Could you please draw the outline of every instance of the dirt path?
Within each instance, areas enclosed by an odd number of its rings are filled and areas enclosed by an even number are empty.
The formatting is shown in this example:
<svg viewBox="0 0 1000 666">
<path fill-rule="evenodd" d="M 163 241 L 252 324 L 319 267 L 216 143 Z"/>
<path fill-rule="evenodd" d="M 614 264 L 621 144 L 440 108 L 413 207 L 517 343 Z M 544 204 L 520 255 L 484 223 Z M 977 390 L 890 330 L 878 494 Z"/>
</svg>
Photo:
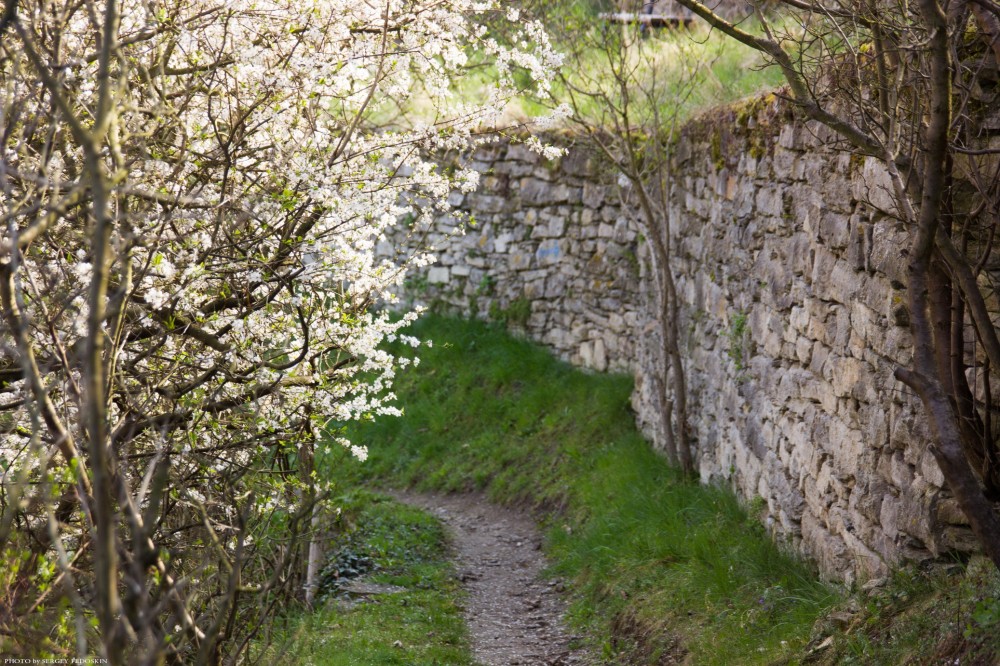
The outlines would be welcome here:
<svg viewBox="0 0 1000 666">
<path fill-rule="evenodd" d="M 480 495 L 443 495 L 401 492 L 392 494 L 399 500 L 432 512 L 451 530 L 456 555 L 456 567 L 468 593 L 466 616 L 472 638 L 475 658 L 486 666 L 567 666 L 593 663 L 582 650 L 570 647 L 573 637 L 566 629 L 562 618 L 566 607 L 559 593 L 559 584 L 541 578 L 545 562 L 541 549 L 541 537 L 532 520 L 523 514 L 490 503 Z"/>
</svg>

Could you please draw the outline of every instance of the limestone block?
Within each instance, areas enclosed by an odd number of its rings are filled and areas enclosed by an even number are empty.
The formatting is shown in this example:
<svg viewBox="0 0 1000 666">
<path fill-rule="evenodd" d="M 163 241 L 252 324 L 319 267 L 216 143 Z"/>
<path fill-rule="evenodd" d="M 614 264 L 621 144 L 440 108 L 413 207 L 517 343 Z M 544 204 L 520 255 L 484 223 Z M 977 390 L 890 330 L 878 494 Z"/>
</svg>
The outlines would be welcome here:
<svg viewBox="0 0 1000 666">
<path fill-rule="evenodd" d="M 867 157 L 864 162 L 860 176 L 855 179 L 853 197 L 888 215 L 897 216 L 897 208 L 894 196 L 894 189 L 890 176 L 881 161 L 873 157 Z"/>
<path fill-rule="evenodd" d="M 594 175 L 593 162 L 589 153 L 586 149 L 578 147 L 569 150 L 562 158 L 559 163 L 560 170 L 565 174 L 585 178 Z"/>
<path fill-rule="evenodd" d="M 447 267 L 433 266 L 428 270 L 427 277 L 429 283 L 434 284 L 446 284 L 450 282 L 450 271 Z"/>
<path fill-rule="evenodd" d="M 581 196 L 581 200 L 584 206 L 591 209 L 598 209 L 608 200 L 610 187 L 590 182 L 586 182 L 583 186 Z"/>
<path fill-rule="evenodd" d="M 846 215 L 827 209 L 823 209 L 820 214 L 819 229 L 819 235 L 823 243 L 831 248 L 842 249 L 847 247 L 851 235 L 850 228 L 850 218 Z"/>
<path fill-rule="evenodd" d="M 528 330 L 532 332 L 533 337 L 535 337 L 547 328 L 548 318 L 546 314 L 542 312 L 531 312 L 528 318 L 527 325 Z"/>
<path fill-rule="evenodd" d="M 526 252 L 522 252 L 518 250 L 511 253 L 508 265 L 510 269 L 515 271 L 529 269 L 532 264 L 533 255 Z"/>
<path fill-rule="evenodd" d="M 513 235 L 509 232 L 502 232 L 493 240 L 495 253 L 503 254 L 507 252 L 508 248 L 513 240 Z"/>
<path fill-rule="evenodd" d="M 802 190 L 792 198 L 792 210 L 795 217 L 796 224 L 801 226 L 802 230 L 811 241 L 819 241 L 819 228 L 824 201 L 821 195 L 809 187 Z"/>
<path fill-rule="evenodd" d="M 797 151 L 790 150 L 782 145 L 776 145 L 774 151 L 772 165 L 775 173 L 782 174 L 794 179 L 792 175 L 796 171 L 800 157 Z"/>
<path fill-rule="evenodd" d="M 849 576 L 845 577 L 849 583 L 855 576 L 861 580 L 868 580 L 886 577 L 889 572 L 889 565 L 882 556 L 873 550 L 849 528 L 845 528 L 839 533 L 852 557 L 854 568 Z M 862 522 L 863 518 L 858 515 L 852 523 Z"/>
<path fill-rule="evenodd" d="M 913 468 L 905 462 L 903 452 L 897 451 L 892 454 L 889 465 L 890 479 L 895 487 L 902 489 L 907 488 L 912 484 L 915 474 Z"/>
<path fill-rule="evenodd" d="M 806 308 L 800 305 L 794 305 L 791 309 L 788 319 L 790 329 L 803 334 L 808 330 L 809 319 L 809 313 Z"/>
<path fill-rule="evenodd" d="M 479 213 L 487 214 L 500 213 L 507 207 L 507 199 L 500 196 L 481 194 L 470 194 L 468 197 L 468 208 Z"/>
<path fill-rule="evenodd" d="M 518 178 L 529 175 L 534 172 L 534 167 L 529 164 L 519 162 L 507 161 L 494 162 L 493 173 L 501 174 L 505 174 L 512 178 Z"/>
<path fill-rule="evenodd" d="M 798 337 L 795 341 L 795 356 L 798 361 L 804 365 L 806 365 L 812 360 L 813 345 L 812 341 L 805 337 Z"/>
<path fill-rule="evenodd" d="M 878 332 L 881 328 L 882 317 L 876 312 L 859 301 L 854 301 L 849 308 L 850 326 L 861 338 L 863 342 L 868 343 L 878 336 Z"/>
<path fill-rule="evenodd" d="M 569 339 L 568 332 L 564 329 L 560 327 L 548 326 L 542 333 L 541 340 L 543 343 L 551 346 L 557 349 L 564 350 L 569 347 Z"/>
<path fill-rule="evenodd" d="M 613 223 L 621 214 L 621 208 L 617 206 L 606 205 L 600 209 L 600 217 L 603 222 L 608 223 Z"/>
<path fill-rule="evenodd" d="M 932 452 L 928 449 L 926 449 L 920 459 L 919 471 L 923 478 L 930 484 L 941 489 L 945 486 L 945 478 Z"/>
<path fill-rule="evenodd" d="M 561 297 L 565 294 L 567 280 L 566 276 L 560 273 L 555 273 L 545 278 L 545 284 L 544 297 L 548 299 L 553 299 Z"/>
<path fill-rule="evenodd" d="M 540 155 L 521 143 L 512 143 L 508 145 L 505 157 L 509 161 L 517 161 L 532 164 L 538 163 L 541 159 Z"/>
<path fill-rule="evenodd" d="M 802 135 L 805 148 L 815 148 L 820 146 L 827 145 L 840 138 L 836 132 L 824 124 L 817 120 L 809 120 L 804 123 L 804 131 Z"/>
<path fill-rule="evenodd" d="M 872 233 L 872 246 L 870 260 L 873 269 L 883 274 L 892 281 L 902 285 L 906 283 L 906 264 L 905 257 L 901 250 L 909 247 L 909 236 L 898 223 L 889 218 L 883 218 L 873 224 Z"/>
<path fill-rule="evenodd" d="M 846 545 L 843 539 L 836 536 L 830 532 L 825 522 L 821 522 L 812 512 L 807 510 L 803 514 L 801 525 L 803 544 L 807 552 L 816 560 L 823 575 L 830 579 L 843 579 L 849 572 L 851 564 L 849 559 Z"/>
<path fill-rule="evenodd" d="M 778 145 L 783 148 L 793 150 L 800 151 L 804 149 L 803 133 L 806 131 L 800 123 L 786 123 L 781 126 L 778 138 Z"/>
<path fill-rule="evenodd" d="M 561 183 L 550 183 L 534 177 L 520 179 L 520 197 L 523 205 L 534 206 L 552 205 L 566 202 L 572 199 L 579 200 L 579 188 L 573 188 Z"/>
<path fill-rule="evenodd" d="M 863 411 L 863 416 L 861 419 L 861 428 L 864 434 L 864 439 L 867 445 L 871 447 L 879 447 L 888 446 L 889 442 L 890 420 L 884 408 L 879 405 L 871 407 L 866 407 Z"/>
<path fill-rule="evenodd" d="M 532 170 L 531 174 L 534 178 L 548 182 L 553 182 L 557 180 L 562 180 L 557 173 L 556 173 L 551 169 L 551 165 L 545 164 L 540 165 L 536 165 Z"/>
<path fill-rule="evenodd" d="M 756 211 L 758 214 L 780 218 L 784 212 L 783 207 L 782 194 L 780 189 L 775 187 L 764 187 L 756 191 Z"/>
<path fill-rule="evenodd" d="M 831 345 L 837 336 L 836 325 L 836 312 L 840 306 L 815 298 L 806 298 L 804 304 L 808 313 L 808 322 L 805 334 L 811 339 L 821 342 L 827 346 Z"/>
<path fill-rule="evenodd" d="M 539 279 L 531 281 L 525 283 L 523 289 L 523 297 L 532 300 L 536 299 L 544 295 L 545 291 L 545 279 Z"/>
<path fill-rule="evenodd" d="M 861 387 L 861 382 L 871 381 L 871 373 L 867 364 L 860 360 L 849 357 L 831 357 L 826 366 L 831 370 L 831 380 L 834 394 L 839 397 L 852 397 Z"/>
<path fill-rule="evenodd" d="M 880 479 L 866 475 L 861 478 L 851 495 L 848 502 L 848 509 L 851 514 L 860 514 L 870 521 L 879 522 L 883 504 L 887 496 L 891 497 L 895 496 L 889 491 L 889 486 Z"/>
<path fill-rule="evenodd" d="M 593 368 L 599 372 L 603 372 L 607 370 L 608 363 L 607 358 L 606 346 L 603 338 L 597 338 L 593 343 Z"/>
<path fill-rule="evenodd" d="M 552 215 L 545 218 L 545 224 L 538 223 L 532 230 L 531 238 L 535 239 L 546 238 L 556 238 L 564 236 L 566 227 L 566 217 Z"/>
<path fill-rule="evenodd" d="M 786 241 L 787 253 L 787 265 L 794 276 L 807 276 L 811 277 L 812 264 L 812 260 L 810 256 L 810 242 L 808 236 L 804 233 L 796 232 Z"/>
<path fill-rule="evenodd" d="M 628 218 L 624 216 L 619 216 L 615 221 L 612 238 L 616 243 L 626 243 L 635 238 L 634 231 L 629 227 L 631 226 Z"/>
<path fill-rule="evenodd" d="M 858 287 L 858 280 L 855 272 L 845 260 L 838 259 L 830 253 L 817 251 L 817 270 L 812 277 L 813 290 L 816 295 L 824 300 L 833 301 L 843 304 L 848 304 L 853 300 Z M 823 261 L 819 260 L 822 255 Z"/>
<path fill-rule="evenodd" d="M 790 169 L 791 169 L 788 175 L 791 180 L 796 181 L 807 181 L 808 177 L 806 171 L 808 160 L 809 159 L 801 158 L 792 163 Z"/>
<path fill-rule="evenodd" d="M 749 319 L 753 339 L 760 342 L 765 354 L 772 357 L 780 357 L 784 335 L 784 319 L 778 314 L 761 308 L 753 312 Z M 733 341 L 732 344 L 742 344 L 746 353 L 744 341 Z"/>
</svg>

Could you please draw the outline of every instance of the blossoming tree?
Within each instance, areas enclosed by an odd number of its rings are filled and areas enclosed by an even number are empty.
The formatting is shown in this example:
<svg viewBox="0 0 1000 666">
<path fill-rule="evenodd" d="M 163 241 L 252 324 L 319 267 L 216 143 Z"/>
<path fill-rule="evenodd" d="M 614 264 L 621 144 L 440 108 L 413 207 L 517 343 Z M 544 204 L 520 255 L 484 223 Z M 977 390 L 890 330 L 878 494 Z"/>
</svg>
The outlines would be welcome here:
<svg viewBox="0 0 1000 666">
<path fill-rule="evenodd" d="M 449 190 L 475 188 L 476 172 L 439 170 L 423 156 L 492 139 L 520 71 L 544 86 L 558 62 L 538 24 L 521 25 L 502 43 L 476 21 L 497 3 L 457 0 L 6 0 L 0 23 L 0 201 L 3 217 L 0 245 L 0 469 L 3 475 L 0 526 L 0 648 L 5 653 L 101 654 L 114 663 L 234 663 L 244 657 L 283 600 L 315 587 L 316 549 L 308 556 L 311 531 L 324 493 L 312 470 L 324 423 L 396 413 L 389 390 L 397 362 L 378 346 L 407 323 L 370 309 L 400 282 L 407 262 L 428 261 L 426 254 L 394 262 L 375 261 L 373 250 L 384 229 L 405 215 L 419 223 L 446 208 Z M 464 101 L 452 85 L 473 50 L 492 56 L 498 75 L 483 105 Z M 364 444 L 340 441 L 363 460 Z M 393 129 L 379 129 L 377 120 L 393 115 Z"/>
</svg>

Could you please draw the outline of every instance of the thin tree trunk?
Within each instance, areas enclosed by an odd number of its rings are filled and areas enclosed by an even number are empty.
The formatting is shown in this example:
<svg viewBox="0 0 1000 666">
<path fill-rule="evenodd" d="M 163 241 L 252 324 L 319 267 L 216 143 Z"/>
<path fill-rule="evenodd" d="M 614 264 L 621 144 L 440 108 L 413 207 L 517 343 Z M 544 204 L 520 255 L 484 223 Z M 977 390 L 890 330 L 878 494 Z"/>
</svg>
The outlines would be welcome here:
<svg viewBox="0 0 1000 666">
<path fill-rule="evenodd" d="M 945 164 L 951 120 L 951 66 L 946 15 L 936 0 L 919 0 L 918 7 L 929 29 L 928 47 L 931 53 L 930 91 L 930 112 L 926 132 L 926 149 L 920 210 L 916 231 L 910 253 L 908 296 L 914 345 L 914 370 L 898 368 L 894 375 L 916 391 L 925 405 L 936 443 L 932 451 L 952 492 L 955 496 L 988 557 L 1000 568 L 1000 517 L 986 497 L 964 453 L 956 410 L 935 373 L 937 366 L 932 324 L 927 320 L 930 301 L 929 277 L 936 236 L 939 232 L 943 190 L 945 185 Z"/>
</svg>

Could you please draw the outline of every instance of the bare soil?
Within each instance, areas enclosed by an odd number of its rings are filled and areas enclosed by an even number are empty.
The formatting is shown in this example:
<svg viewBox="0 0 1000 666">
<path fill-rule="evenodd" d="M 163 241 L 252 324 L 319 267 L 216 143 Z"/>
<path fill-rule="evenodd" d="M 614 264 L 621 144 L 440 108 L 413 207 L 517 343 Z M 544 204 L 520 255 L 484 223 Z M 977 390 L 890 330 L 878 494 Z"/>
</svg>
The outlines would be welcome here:
<svg viewBox="0 0 1000 666">
<path fill-rule="evenodd" d="M 450 529 L 455 554 L 456 568 L 468 594 L 465 613 L 471 636 L 476 660 L 486 666 L 571 666 L 597 663 L 578 644 L 580 640 L 566 629 L 563 619 L 566 607 L 560 582 L 542 578 L 546 562 L 541 549 L 542 540 L 534 521 L 525 513 L 492 504 L 479 494 L 440 495 L 399 492 L 393 494 L 399 501 L 431 511 Z"/>
</svg>

